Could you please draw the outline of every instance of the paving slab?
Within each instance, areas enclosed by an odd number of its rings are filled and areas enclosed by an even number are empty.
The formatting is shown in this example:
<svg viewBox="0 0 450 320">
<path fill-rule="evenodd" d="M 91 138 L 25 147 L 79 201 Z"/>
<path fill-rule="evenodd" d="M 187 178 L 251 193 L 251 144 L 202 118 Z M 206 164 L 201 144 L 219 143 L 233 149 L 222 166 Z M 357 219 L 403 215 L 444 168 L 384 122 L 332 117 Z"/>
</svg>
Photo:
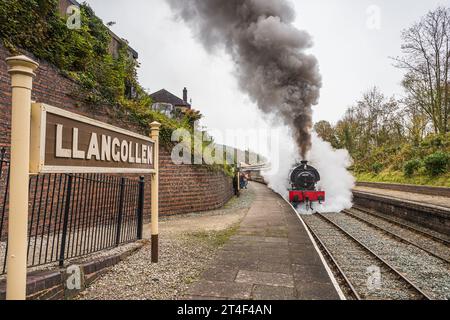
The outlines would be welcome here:
<svg viewBox="0 0 450 320">
<path fill-rule="evenodd" d="M 190 286 L 186 294 L 188 299 L 205 299 L 209 297 L 225 299 L 272 300 L 319 300 L 324 299 L 339 300 L 339 295 L 328 273 L 305 228 L 290 205 L 285 202 L 281 197 L 263 185 L 253 183 L 250 187 L 255 190 L 256 196 L 251 208 L 243 219 L 237 232 L 220 251 L 209 269 L 205 271 L 200 280 Z"/>
<path fill-rule="evenodd" d="M 256 285 L 253 289 L 253 299 L 258 300 L 296 300 L 295 289 L 290 287 L 277 287 L 265 285 Z"/>
<path fill-rule="evenodd" d="M 193 285 L 190 289 L 188 295 L 190 297 L 213 297 L 225 299 L 240 299 L 247 300 L 251 298 L 251 294 L 253 288 L 251 284 L 243 283 L 231 282 L 229 281 L 225 282 L 213 281 L 201 280 Z"/>
<path fill-rule="evenodd" d="M 225 266 L 221 265 L 221 266 L 212 267 L 203 273 L 203 279 L 210 281 L 227 281 L 231 282 L 235 281 L 237 275 L 239 271 L 239 267 L 229 266 Z"/>
<path fill-rule="evenodd" d="M 250 271 L 244 270 L 240 270 L 237 276 L 235 281 L 239 283 L 257 284 L 270 286 L 294 287 L 294 279 L 292 275 L 279 273 L 267 272 Z"/>
</svg>

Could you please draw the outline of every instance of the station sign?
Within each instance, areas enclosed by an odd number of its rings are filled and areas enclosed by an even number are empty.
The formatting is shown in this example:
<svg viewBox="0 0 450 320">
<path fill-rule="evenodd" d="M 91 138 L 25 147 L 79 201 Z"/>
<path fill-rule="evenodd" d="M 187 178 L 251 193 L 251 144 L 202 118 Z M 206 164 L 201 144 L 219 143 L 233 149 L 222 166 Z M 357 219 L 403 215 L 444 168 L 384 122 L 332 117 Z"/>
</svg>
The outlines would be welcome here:
<svg viewBox="0 0 450 320">
<path fill-rule="evenodd" d="M 155 173 L 154 158 L 155 142 L 148 137 L 131 132 L 93 119 L 44 104 L 32 104 L 30 152 L 30 174 L 45 173 Z"/>
</svg>

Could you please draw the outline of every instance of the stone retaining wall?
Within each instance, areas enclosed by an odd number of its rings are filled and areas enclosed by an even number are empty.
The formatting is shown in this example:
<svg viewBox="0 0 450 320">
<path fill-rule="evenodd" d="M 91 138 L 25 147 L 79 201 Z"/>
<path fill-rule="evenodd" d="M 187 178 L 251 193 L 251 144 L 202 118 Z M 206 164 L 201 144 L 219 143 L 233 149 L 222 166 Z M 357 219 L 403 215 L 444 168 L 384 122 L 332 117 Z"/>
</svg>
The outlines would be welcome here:
<svg viewBox="0 0 450 320">
<path fill-rule="evenodd" d="M 420 225 L 435 231 L 445 234 L 450 234 L 450 210 L 445 208 L 431 205 L 425 205 L 417 203 L 411 201 L 395 199 L 357 191 L 354 191 L 354 204 L 360 206 L 375 210 L 387 215 L 391 215 Z"/>
<path fill-rule="evenodd" d="M 450 197 L 450 188 L 444 187 L 421 186 L 419 185 L 396 184 L 386 183 L 362 182 L 357 182 L 357 186 L 374 188 L 392 190 L 407 192 L 438 196 Z"/>
</svg>

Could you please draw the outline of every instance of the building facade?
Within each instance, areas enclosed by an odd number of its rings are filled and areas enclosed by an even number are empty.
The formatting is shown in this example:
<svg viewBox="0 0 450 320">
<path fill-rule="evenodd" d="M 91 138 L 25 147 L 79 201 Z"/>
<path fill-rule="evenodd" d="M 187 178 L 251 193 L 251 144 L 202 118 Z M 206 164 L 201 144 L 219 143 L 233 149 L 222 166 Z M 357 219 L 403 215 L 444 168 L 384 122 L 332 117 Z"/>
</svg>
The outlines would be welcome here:
<svg viewBox="0 0 450 320">
<path fill-rule="evenodd" d="M 153 101 L 152 109 L 162 113 L 169 117 L 174 117 L 177 112 L 183 113 L 187 111 L 192 109 L 191 103 L 188 102 L 188 92 L 186 87 L 183 90 L 183 99 L 182 99 L 171 93 L 165 89 L 160 90 L 151 94 L 150 96 Z"/>
</svg>

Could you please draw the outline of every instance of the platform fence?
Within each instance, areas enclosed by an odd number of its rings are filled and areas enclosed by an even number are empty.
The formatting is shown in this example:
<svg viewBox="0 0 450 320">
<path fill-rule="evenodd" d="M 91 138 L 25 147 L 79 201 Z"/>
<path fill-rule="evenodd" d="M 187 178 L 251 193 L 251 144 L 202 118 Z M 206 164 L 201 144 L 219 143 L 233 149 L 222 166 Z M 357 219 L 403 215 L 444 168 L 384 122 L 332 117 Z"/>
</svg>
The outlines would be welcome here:
<svg viewBox="0 0 450 320">
<path fill-rule="evenodd" d="M 110 176 L 102 174 L 43 174 L 29 176 L 29 210 L 27 262 L 29 267 L 35 267 L 55 263 L 62 267 L 65 261 L 116 247 L 142 239 L 145 182 L 143 177 L 137 180 L 116 176 Z M 8 271 L 6 258 L 8 249 L 8 208 L 10 163 L 6 149 L 0 149 L 0 274 L 4 274 Z"/>
</svg>

